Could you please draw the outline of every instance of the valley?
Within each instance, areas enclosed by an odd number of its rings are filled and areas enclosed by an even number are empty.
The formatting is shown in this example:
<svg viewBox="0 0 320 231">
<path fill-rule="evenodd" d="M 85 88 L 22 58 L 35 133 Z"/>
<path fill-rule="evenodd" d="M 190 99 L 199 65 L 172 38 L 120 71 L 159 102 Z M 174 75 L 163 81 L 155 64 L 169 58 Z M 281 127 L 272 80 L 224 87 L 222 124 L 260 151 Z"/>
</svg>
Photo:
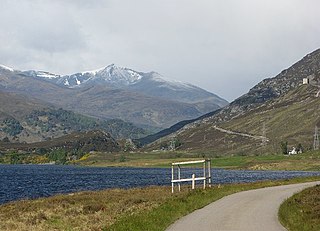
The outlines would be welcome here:
<svg viewBox="0 0 320 231">
<path fill-rule="evenodd" d="M 236 1 L 176 1 L 83 0 L 52 1 L 48 0 L 6 1 L 0 3 L 0 230 L 7 231 L 93 231 L 196 230 L 281 231 L 286 227 L 292 231 L 319 231 L 320 217 L 320 157 L 320 40 L 319 13 L 320 1 L 254 1 L 250 0 Z"/>
<path fill-rule="evenodd" d="M 208 99 L 213 96 L 196 87 L 184 83 L 165 81 L 155 72 L 146 73 L 136 72 L 127 68 L 120 68 L 114 65 L 94 71 L 80 73 L 68 76 L 61 76 L 43 72 L 27 71 L 15 73 L 12 69 L 3 69 L 2 82 L 3 89 L 1 98 L 3 107 L 0 115 L 3 121 L 0 130 L 2 137 L 0 148 L 3 163 L 12 163 L 11 158 L 18 163 L 30 163 L 29 155 L 33 156 L 40 163 L 55 161 L 59 163 L 72 163 L 96 166 L 126 166 L 143 167 L 168 166 L 173 161 L 194 158 L 213 158 L 217 167 L 255 169 L 318 170 L 317 152 L 313 146 L 315 127 L 320 126 L 319 113 L 318 81 L 320 70 L 320 50 L 316 50 L 273 78 L 265 79 L 252 88 L 248 93 L 221 108 L 199 116 L 184 120 L 156 133 L 152 128 L 141 120 L 136 125 L 119 119 L 103 119 L 107 108 L 123 108 L 133 110 L 138 114 L 142 111 L 135 106 L 142 104 L 135 102 L 132 94 L 138 95 L 144 92 L 146 98 L 160 97 L 157 103 L 151 103 L 157 107 L 166 102 L 157 115 L 172 115 L 171 110 L 179 110 L 180 114 L 186 116 L 183 110 L 166 101 L 171 97 L 180 100 L 188 94 L 188 98 L 178 104 L 182 106 L 191 102 L 191 93 L 187 93 L 186 89 L 193 89 L 195 100 Z M 48 104 L 47 100 L 56 90 L 77 96 L 69 98 L 63 104 L 77 112 L 70 111 L 55 107 L 58 97 L 52 97 L 53 101 Z M 38 82 L 43 84 L 27 97 L 22 97 L 22 91 L 18 83 L 25 80 Z M 49 155 L 56 150 L 60 150 L 62 160 L 53 160 Z M 287 157 L 282 154 L 288 154 L 293 148 L 306 154 Z M 87 107 L 91 113 L 96 111 L 91 107 L 98 108 L 100 112 L 90 117 L 78 113 L 86 114 Z M 134 88 L 128 102 L 125 98 L 129 88 Z M 52 92 L 39 100 L 45 88 Z M 102 145 L 106 137 L 113 141 L 108 145 Z M 79 100 L 80 96 L 80 103 L 70 103 L 70 98 Z M 112 103 L 106 99 L 110 91 Z M 95 135 L 92 139 L 89 131 L 96 131 Z M 228 162 L 238 162 L 238 164 L 228 166 Z M 131 117 L 131 112 L 121 113 Z M 223 102 L 216 101 L 218 105 L 223 106 Z M 307 153 L 312 153 L 309 162 Z M 148 111 L 153 107 L 145 105 Z M 307 84 L 303 84 L 304 79 L 308 79 Z M 166 89 L 162 92 L 155 89 Z M 299 159 L 302 164 L 296 165 Z M 65 93 L 60 94 L 65 97 Z"/>
</svg>

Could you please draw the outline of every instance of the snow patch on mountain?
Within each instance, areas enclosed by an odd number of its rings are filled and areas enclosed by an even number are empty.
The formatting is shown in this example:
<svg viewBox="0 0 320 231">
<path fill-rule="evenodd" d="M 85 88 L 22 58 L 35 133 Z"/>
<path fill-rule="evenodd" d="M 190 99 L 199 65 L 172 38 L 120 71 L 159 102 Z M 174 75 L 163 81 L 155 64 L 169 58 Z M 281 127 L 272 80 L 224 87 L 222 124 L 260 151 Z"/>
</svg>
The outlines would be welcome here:
<svg viewBox="0 0 320 231">
<path fill-rule="evenodd" d="M 24 71 L 23 73 L 30 76 L 35 77 L 47 79 L 58 79 L 62 76 L 59 75 L 44 71 L 38 71 L 30 70 L 28 71 Z"/>
<path fill-rule="evenodd" d="M 37 74 L 38 77 L 45 78 L 53 79 L 54 78 L 58 78 L 61 76 L 59 75 L 54 74 L 47 72 L 41 71 L 40 70 Z"/>
<path fill-rule="evenodd" d="M 0 64 L 0 68 L 8 71 L 14 72 L 14 69 L 4 65 Z"/>
<path fill-rule="evenodd" d="M 65 86 L 69 86 L 70 84 L 67 78 L 64 83 Z"/>
<path fill-rule="evenodd" d="M 179 81 L 174 80 L 166 78 L 162 76 L 158 73 L 154 72 L 151 72 L 151 76 L 152 80 L 159 83 L 163 83 L 163 87 L 170 87 L 171 89 L 182 88 L 188 89 L 199 88 L 191 84 L 185 82 Z"/>
<path fill-rule="evenodd" d="M 94 70 L 81 72 L 82 75 L 87 74 L 95 75 L 99 72 L 105 69 L 107 67 L 104 67 Z"/>
</svg>

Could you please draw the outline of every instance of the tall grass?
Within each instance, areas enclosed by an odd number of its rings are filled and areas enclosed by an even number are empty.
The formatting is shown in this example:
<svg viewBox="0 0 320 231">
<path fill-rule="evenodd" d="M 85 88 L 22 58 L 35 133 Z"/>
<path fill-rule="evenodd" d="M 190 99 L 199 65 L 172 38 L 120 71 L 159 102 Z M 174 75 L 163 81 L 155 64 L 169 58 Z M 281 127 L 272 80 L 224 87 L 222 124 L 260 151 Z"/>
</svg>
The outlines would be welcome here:
<svg viewBox="0 0 320 231">
<path fill-rule="evenodd" d="M 128 230 L 132 231 L 147 230 L 165 230 L 171 223 L 197 209 L 201 208 L 225 196 L 238 192 L 247 190 L 280 185 L 304 182 L 307 181 L 314 181 L 320 178 L 318 177 L 313 177 L 311 178 L 300 178 L 288 180 L 276 181 L 268 181 L 245 184 L 238 184 L 224 185 L 206 190 L 198 190 L 191 192 L 189 192 L 181 197 L 171 197 L 159 206 L 149 211 L 146 211 L 142 213 L 138 213 L 131 216 L 125 216 L 121 218 L 110 227 L 104 229 L 114 231 L 119 230 L 123 231 Z"/>
<path fill-rule="evenodd" d="M 305 178 L 277 181 L 268 181 L 244 184 L 234 184 L 217 186 L 204 190 L 200 189 L 190 190 L 187 186 L 182 188 L 182 192 L 173 194 L 170 187 L 160 187 L 156 186 L 152 187 L 128 189 L 113 189 L 94 192 L 82 192 L 65 195 L 59 195 L 47 198 L 42 198 L 35 200 L 26 200 L 9 203 L 0 206 L 0 230 L 31 230 L 35 231 L 40 230 L 131 230 L 146 230 L 150 231 L 155 230 L 165 230 L 168 226 L 181 217 L 189 213 L 223 197 L 236 192 L 258 188 L 286 184 L 320 180 L 319 176 L 318 177 Z"/>
<path fill-rule="evenodd" d="M 314 187 L 306 189 L 299 193 L 286 200 L 280 207 L 279 212 L 279 218 L 281 222 L 288 230 L 293 231 L 320 231 L 320 185 Z"/>
</svg>

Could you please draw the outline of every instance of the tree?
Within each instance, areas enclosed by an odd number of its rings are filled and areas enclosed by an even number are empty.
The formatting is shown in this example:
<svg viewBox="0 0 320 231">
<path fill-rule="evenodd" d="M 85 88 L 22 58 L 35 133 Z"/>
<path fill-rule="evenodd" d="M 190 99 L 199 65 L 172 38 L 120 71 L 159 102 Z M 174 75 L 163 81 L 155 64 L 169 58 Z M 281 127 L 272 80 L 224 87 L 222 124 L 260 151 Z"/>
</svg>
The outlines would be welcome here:
<svg viewBox="0 0 320 231">
<path fill-rule="evenodd" d="M 301 143 L 299 143 L 297 147 L 297 152 L 300 153 L 298 152 L 302 153 L 303 151 L 303 147 Z"/>
<path fill-rule="evenodd" d="M 285 142 L 281 142 L 281 150 L 283 154 L 288 154 L 288 143 L 286 140 Z"/>
</svg>

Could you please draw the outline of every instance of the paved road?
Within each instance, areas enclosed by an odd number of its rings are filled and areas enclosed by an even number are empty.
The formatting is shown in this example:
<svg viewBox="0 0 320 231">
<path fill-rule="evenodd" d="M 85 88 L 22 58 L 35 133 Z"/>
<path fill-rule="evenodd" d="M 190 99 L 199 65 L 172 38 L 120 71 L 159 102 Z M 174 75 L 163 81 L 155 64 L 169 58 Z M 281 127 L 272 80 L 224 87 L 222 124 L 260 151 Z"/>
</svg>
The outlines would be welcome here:
<svg viewBox="0 0 320 231">
<path fill-rule="evenodd" d="M 190 230 L 195 231 L 199 230 L 204 231 L 212 230 L 217 231 L 278 231 L 287 230 L 279 223 L 277 214 L 280 204 L 287 198 L 300 191 L 305 188 L 320 184 L 320 181 L 314 182 L 272 187 L 242 192 L 227 196 L 217 201 L 182 218 L 169 227 L 167 230 L 172 231 L 186 231 Z"/>
</svg>

